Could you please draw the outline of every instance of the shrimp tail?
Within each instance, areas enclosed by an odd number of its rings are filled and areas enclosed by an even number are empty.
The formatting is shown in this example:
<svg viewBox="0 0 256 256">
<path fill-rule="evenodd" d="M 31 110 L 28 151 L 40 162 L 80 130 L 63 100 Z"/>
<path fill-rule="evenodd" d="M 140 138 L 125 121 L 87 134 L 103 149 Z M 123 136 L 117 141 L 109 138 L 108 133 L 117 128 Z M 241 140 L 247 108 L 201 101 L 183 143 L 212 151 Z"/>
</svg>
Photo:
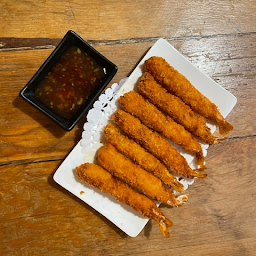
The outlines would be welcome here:
<svg viewBox="0 0 256 256">
<path fill-rule="evenodd" d="M 228 122 L 224 120 L 223 122 L 219 123 L 219 131 L 221 135 L 225 135 L 228 134 L 232 129 L 233 131 L 233 126 Z"/>
<path fill-rule="evenodd" d="M 175 206 L 177 207 L 182 206 L 186 201 L 187 203 L 189 194 L 183 194 L 176 197 L 176 202 Z M 172 204 L 171 201 L 169 205 L 172 205 L 173 207 L 173 202 Z"/>
<path fill-rule="evenodd" d="M 161 232 L 164 236 L 168 238 L 170 237 L 169 228 L 173 225 L 171 221 L 167 219 L 161 219 L 159 223 L 159 227 Z"/>
<path fill-rule="evenodd" d="M 152 208 L 152 214 L 158 222 L 160 230 L 163 235 L 168 238 L 170 237 L 169 228 L 173 226 L 172 220 L 171 222 L 162 212 L 161 213 L 159 208 Z"/>
<path fill-rule="evenodd" d="M 198 164 L 201 168 L 205 168 L 205 162 L 204 164 L 205 158 L 202 152 L 202 151 L 200 151 L 196 153 L 196 164 Z"/>
<path fill-rule="evenodd" d="M 185 189 L 184 188 L 183 184 L 182 184 L 176 180 L 172 182 L 171 185 L 177 192 L 181 192 Z"/>
<path fill-rule="evenodd" d="M 203 173 L 202 172 L 206 169 L 204 168 L 198 168 L 200 169 L 195 169 L 193 170 L 194 174 L 194 177 L 202 178 L 206 178 L 207 176 L 207 174 Z"/>
</svg>

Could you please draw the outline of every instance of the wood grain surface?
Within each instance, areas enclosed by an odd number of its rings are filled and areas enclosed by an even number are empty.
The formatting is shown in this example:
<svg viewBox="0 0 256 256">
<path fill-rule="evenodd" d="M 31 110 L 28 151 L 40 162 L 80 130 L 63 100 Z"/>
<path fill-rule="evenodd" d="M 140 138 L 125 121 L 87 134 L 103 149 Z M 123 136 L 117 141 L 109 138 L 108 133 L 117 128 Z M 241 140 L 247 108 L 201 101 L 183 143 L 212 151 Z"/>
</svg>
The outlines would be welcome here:
<svg viewBox="0 0 256 256">
<path fill-rule="evenodd" d="M 28 255 L 77 256 L 116 255 L 121 256 L 138 255 L 197 255 L 247 255 L 252 256 L 256 254 L 256 187 L 254 183 L 256 160 L 256 100 L 256 4 L 255 0 L 241 1 L 211 1 L 207 0 L 185 1 L 163 0 L 157 1 L 89 1 L 75 0 L 71 1 L 51 0 L 34 1 L 28 0 L 15 1 L 3 0 L 0 4 L 0 194 L 0 255 L 9 256 Z M 206 159 L 208 177 L 203 180 L 199 179 L 187 190 L 190 194 L 189 202 L 179 208 L 161 206 L 162 211 L 174 222 L 169 240 L 162 236 L 157 223 L 151 220 L 136 238 L 129 237 L 100 214 L 54 182 L 53 175 L 61 163 L 80 139 L 86 118 L 85 116 L 71 132 L 66 132 L 18 96 L 20 91 L 46 59 L 69 29 L 72 29 L 118 66 L 119 70 L 109 85 L 129 75 L 143 56 L 160 37 L 164 38 L 198 68 L 237 97 L 237 104 L 228 117 L 234 128 L 228 139 L 219 144 L 210 146 Z"/>
</svg>

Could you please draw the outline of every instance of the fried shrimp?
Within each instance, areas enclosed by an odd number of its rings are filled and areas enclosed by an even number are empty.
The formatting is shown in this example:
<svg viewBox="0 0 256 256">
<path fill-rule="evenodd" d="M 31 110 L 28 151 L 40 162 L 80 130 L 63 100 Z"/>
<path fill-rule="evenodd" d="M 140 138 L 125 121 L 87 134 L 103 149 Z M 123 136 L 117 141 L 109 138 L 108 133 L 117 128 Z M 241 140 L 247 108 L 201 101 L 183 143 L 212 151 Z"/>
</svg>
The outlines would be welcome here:
<svg viewBox="0 0 256 256">
<path fill-rule="evenodd" d="M 103 131 L 105 136 L 109 143 L 116 147 L 119 151 L 139 165 L 147 171 L 151 173 L 155 176 L 159 178 L 162 182 L 169 186 L 173 187 L 176 191 L 180 192 L 183 191 L 183 185 L 179 182 L 176 179 L 162 163 L 156 158 L 133 140 L 122 134 L 120 132 L 114 125 L 108 124 Z"/>
<path fill-rule="evenodd" d="M 76 173 L 80 180 L 89 184 L 97 188 L 106 193 L 113 195 L 117 200 L 130 206 L 135 210 L 142 214 L 145 217 L 150 218 L 158 222 L 161 232 L 164 236 L 169 237 L 169 229 L 173 224 L 162 212 L 156 205 L 154 202 L 144 195 L 137 192 L 126 184 L 114 177 L 108 172 L 99 166 L 94 164 L 88 163 L 84 163 L 76 168 Z"/>
<path fill-rule="evenodd" d="M 109 171 L 112 175 L 117 177 L 121 179 L 131 186 L 137 188 L 145 194 L 156 200 L 172 206 L 180 206 L 188 200 L 188 195 L 183 195 L 175 196 L 172 192 L 166 189 L 163 185 L 160 179 L 159 179 L 152 174 L 146 171 L 139 166 L 135 164 L 130 160 L 118 151 L 114 146 L 110 144 L 106 144 L 100 148 L 97 153 L 96 159 L 99 165 Z"/>
<path fill-rule="evenodd" d="M 217 138 L 213 136 L 209 128 L 206 124 L 205 118 L 194 113 L 191 108 L 187 105 L 179 98 L 169 93 L 156 82 L 151 74 L 146 71 L 139 80 L 138 89 L 141 95 L 142 95 L 146 98 L 165 113 L 172 117 L 175 121 L 184 126 L 189 132 L 198 137 L 203 141 L 209 144 L 213 144 L 218 142 Z"/>
<path fill-rule="evenodd" d="M 173 68 L 166 60 L 161 57 L 154 56 L 145 61 L 144 70 L 152 74 L 156 81 L 165 87 L 167 91 L 172 93 L 179 97 L 188 105 L 195 111 L 206 118 L 215 121 L 219 126 L 220 134 L 224 135 L 233 129 L 233 126 L 225 120 L 218 109 L 216 105 L 195 88 L 186 77 Z"/>
<path fill-rule="evenodd" d="M 196 155 L 197 162 L 202 168 L 204 165 L 204 158 L 202 148 L 196 139 L 181 125 L 175 122 L 171 117 L 164 114 L 155 107 L 155 106 L 145 99 L 139 94 L 133 91 L 130 91 L 119 98 L 119 103 L 124 110 L 129 113 L 139 118 L 145 125 L 161 134 L 165 137 L 182 146 L 191 153 Z"/>
<path fill-rule="evenodd" d="M 203 178 L 207 175 L 202 173 L 203 168 L 192 170 L 188 164 L 186 160 L 176 149 L 171 146 L 171 144 L 157 133 L 151 130 L 147 127 L 141 123 L 139 119 L 122 110 L 117 110 L 112 117 L 113 122 L 122 130 L 129 136 L 133 139 L 143 147 L 150 152 L 157 158 L 170 168 L 175 173 L 189 178 L 198 177 Z"/>
</svg>

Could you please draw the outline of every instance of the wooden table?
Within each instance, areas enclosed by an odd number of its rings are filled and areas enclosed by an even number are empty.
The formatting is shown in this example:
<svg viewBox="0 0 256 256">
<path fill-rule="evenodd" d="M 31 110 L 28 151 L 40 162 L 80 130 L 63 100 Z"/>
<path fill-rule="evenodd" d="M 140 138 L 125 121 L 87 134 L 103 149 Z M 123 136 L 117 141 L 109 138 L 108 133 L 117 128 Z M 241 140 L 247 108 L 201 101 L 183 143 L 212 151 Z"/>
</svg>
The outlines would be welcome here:
<svg viewBox="0 0 256 256">
<path fill-rule="evenodd" d="M 256 0 L 238 1 L 177 1 L 171 0 L 149 1 L 84 1 L 80 0 L 58 1 L 19 1 L 1 0 L 0 5 L 0 195 L 0 254 L 5 256 L 26 255 L 148 255 L 256 255 L 256 188 L 254 181 L 256 162 L 256 114 Z M 163 211 L 174 223 L 169 240 L 162 236 L 156 222 L 150 221 L 136 238 L 129 237 L 93 209 L 68 192 L 53 181 L 53 175 L 58 167 L 80 139 L 85 118 L 70 132 L 65 132 L 33 107 L 19 97 L 20 91 L 69 29 L 74 30 L 108 58 L 118 65 L 119 69 L 111 84 L 129 75 L 146 51 L 161 37 L 168 41 L 199 69 L 236 96 L 239 101 L 227 119 L 236 127 L 221 144 L 210 146 L 206 160 L 208 177 L 203 180 L 197 180 L 189 189 L 190 201 L 180 208 L 161 207 Z"/>
</svg>

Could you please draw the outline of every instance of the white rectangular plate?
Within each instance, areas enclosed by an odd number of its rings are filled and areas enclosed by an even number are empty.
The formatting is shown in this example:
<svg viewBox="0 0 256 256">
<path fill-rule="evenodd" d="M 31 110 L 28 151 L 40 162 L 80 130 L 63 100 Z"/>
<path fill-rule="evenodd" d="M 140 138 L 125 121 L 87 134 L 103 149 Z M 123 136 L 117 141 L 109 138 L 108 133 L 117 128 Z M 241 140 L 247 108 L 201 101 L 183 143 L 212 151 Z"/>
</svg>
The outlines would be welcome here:
<svg viewBox="0 0 256 256">
<path fill-rule="evenodd" d="M 54 174 L 54 180 L 60 185 L 92 207 L 108 219 L 128 235 L 134 237 L 138 235 L 147 223 L 148 219 L 141 216 L 130 207 L 118 202 L 115 198 L 100 191 L 86 184 L 79 181 L 74 172 L 76 167 L 87 161 L 92 162 L 95 154 L 95 150 L 91 151 L 85 156 L 82 152 L 82 148 L 79 142 L 63 162 Z M 142 74 L 142 67 L 145 60 L 152 56 L 160 56 L 166 59 L 174 68 L 187 77 L 193 85 L 213 102 L 217 105 L 224 117 L 228 115 L 235 105 L 237 100 L 235 96 L 230 93 L 196 68 L 170 44 L 165 39 L 159 39 L 152 47 L 143 58 L 114 98 L 114 100 L 118 98 L 126 92 L 133 90 L 138 80 Z M 214 131 L 215 127 L 212 127 L 212 131 Z M 189 163 L 191 159 L 187 159 Z"/>
</svg>

